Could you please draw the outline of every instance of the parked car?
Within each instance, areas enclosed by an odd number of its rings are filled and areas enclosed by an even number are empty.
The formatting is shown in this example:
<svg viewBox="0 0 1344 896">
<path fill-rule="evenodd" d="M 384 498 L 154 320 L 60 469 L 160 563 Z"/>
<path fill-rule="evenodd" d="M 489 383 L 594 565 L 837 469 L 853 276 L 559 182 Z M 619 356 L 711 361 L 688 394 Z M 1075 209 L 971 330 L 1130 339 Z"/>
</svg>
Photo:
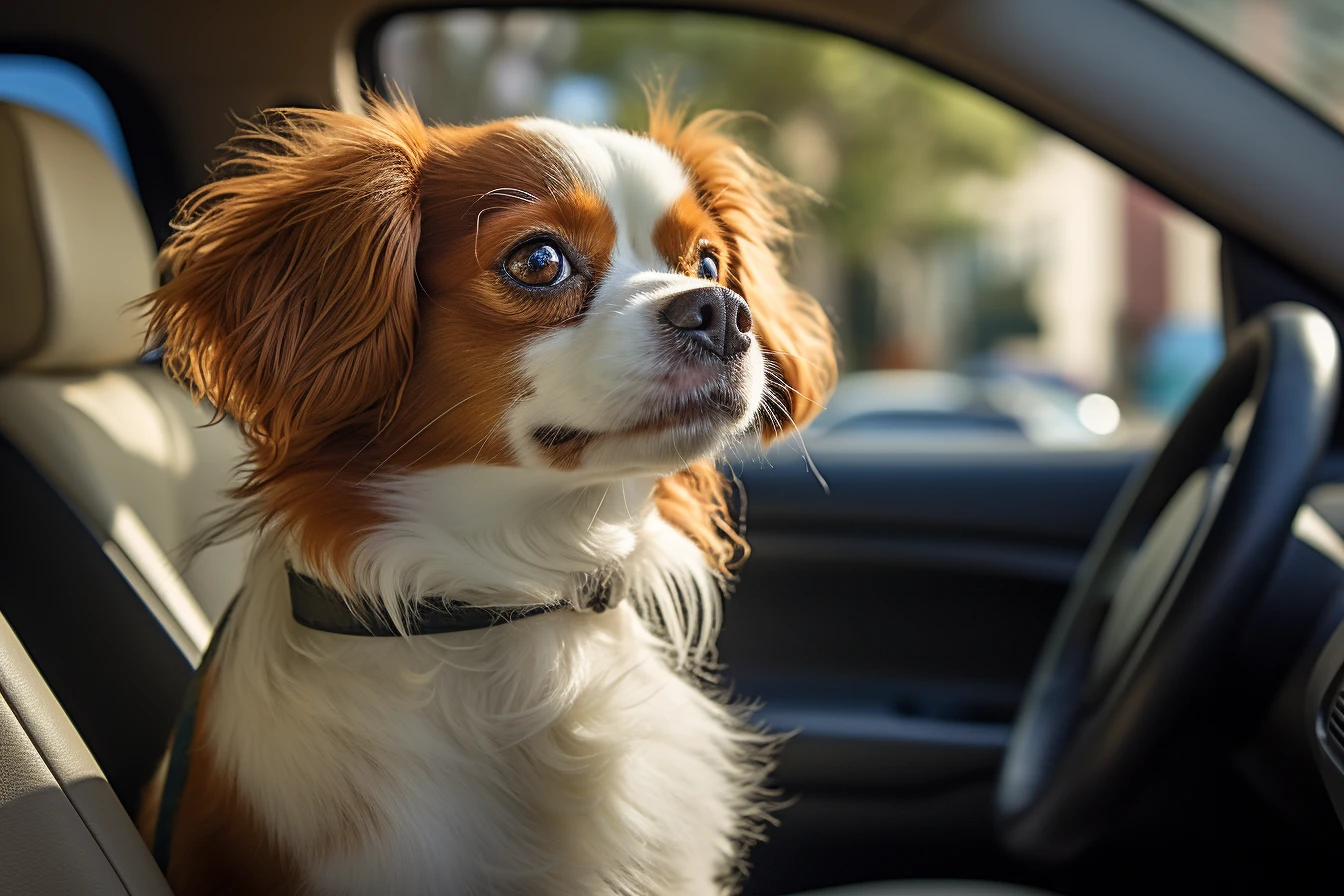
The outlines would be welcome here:
<svg viewBox="0 0 1344 896">
<path fill-rule="evenodd" d="M 890 439 L 950 444 L 965 440 L 1009 437 L 1044 447 L 1098 445 L 1113 437 L 1122 438 L 1123 415 L 1116 401 L 1101 393 L 1090 393 L 1022 374 L 976 375 L 938 371 L 867 371 L 844 376 L 822 414 L 812 424 L 810 440 L 841 436 L 886 437 Z"/>
</svg>

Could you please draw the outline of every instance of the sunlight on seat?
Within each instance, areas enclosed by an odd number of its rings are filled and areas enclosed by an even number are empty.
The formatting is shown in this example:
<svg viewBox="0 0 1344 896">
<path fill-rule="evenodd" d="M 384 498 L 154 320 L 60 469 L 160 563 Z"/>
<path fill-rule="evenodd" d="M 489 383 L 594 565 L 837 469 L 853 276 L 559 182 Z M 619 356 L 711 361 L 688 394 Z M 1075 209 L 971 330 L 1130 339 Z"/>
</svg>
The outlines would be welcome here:
<svg viewBox="0 0 1344 896">
<path fill-rule="evenodd" d="M 195 453 L 191 442 L 185 433 L 177 432 L 173 421 L 165 416 L 151 395 L 131 377 L 118 372 L 106 372 L 94 379 L 67 385 L 61 389 L 62 400 L 82 412 L 95 423 L 124 451 L 180 476 L 187 474 L 195 464 Z"/>
<path fill-rule="evenodd" d="M 110 526 L 111 539 L 119 546 L 196 647 L 203 650 L 210 637 L 212 626 L 182 578 L 135 511 L 120 503 L 115 509 Z"/>
<path fill-rule="evenodd" d="M 1339 565 L 1344 566 L 1344 540 L 1336 530 L 1313 507 L 1304 504 L 1298 511 L 1293 521 L 1292 532 L 1296 538 L 1332 560 Z M 1322 492 L 1337 487 L 1327 486 L 1321 489 Z"/>
</svg>

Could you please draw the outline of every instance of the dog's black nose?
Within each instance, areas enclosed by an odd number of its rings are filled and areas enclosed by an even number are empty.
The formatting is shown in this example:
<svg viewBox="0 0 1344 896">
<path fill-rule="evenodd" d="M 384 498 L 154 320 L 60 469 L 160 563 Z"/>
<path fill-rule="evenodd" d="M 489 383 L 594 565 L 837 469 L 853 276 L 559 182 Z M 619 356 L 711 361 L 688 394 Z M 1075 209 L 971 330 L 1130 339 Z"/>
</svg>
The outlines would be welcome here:
<svg viewBox="0 0 1344 896">
<path fill-rule="evenodd" d="M 752 316 L 745 300 L 733 291 L 721 286 L 709 286 L 688 290 L 674 297 L 664 308 L 662 314 L 680 338 L 703 347 L 719 357 L 727 360 L 742 354 L 749 348 Z"/>
</svg>

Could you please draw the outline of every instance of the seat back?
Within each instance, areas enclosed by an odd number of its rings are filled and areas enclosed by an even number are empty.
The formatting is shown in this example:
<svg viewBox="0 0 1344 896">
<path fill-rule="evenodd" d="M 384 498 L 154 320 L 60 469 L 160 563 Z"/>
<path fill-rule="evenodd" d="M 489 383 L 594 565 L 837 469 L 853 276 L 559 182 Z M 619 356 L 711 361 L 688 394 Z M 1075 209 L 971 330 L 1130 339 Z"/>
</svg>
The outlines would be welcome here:
<svg viewBox="0 0 1344 896">
<path fill-rule="evenodd" d="M 137 896 L 170 896 L 169 888 L 120 803 L 6 620 L 0 615 L 0 775 L 0 865 L 5 892 L 38 896 L 74 894 L 133 894 Z"/>
<path fill-rule="evenodd" d="M 141 363 L 142 325 L 132 303 L 156 287 L 155 247 L 144 211 L 120 173 L 89 136 L 63 122 L 23 107 L 0 102 L 0 319 L 8 323 L 0 331 L 0 513 L 6 514 L 4 539 L 0 539 L 0 615 L 7 619 L 127 807 L 132 809 L 164 746 L 187 682 L 217 619 L 240 585 L 251 539 L 243 538 L 187 558 L 183 548 L 204 516 L 220 508 L 243 447 L 230 420 L 208 427 L 213 411 L 199 406 L 156 365 Z"/>
<path fill-rule="evenodd" d="M 240 437 L 230 420 L 209 427 L 212 409 L 194 405 L 186 391 L 165 377 L 157 365 L 140 363 L 143 325 L 131 303 L 156 287 L 154 242 L 142 208 L 118 170 L 89 137 L 65 123 L 24 107 L 0 103 L 0 273 L 0 316 L 16 324 L 0 334 L 0 432 L 38 468 L 103 543 L 107 554 L 193 663 L 198 660 L 213 624 L 239 587 L 250 540 L 242 538 L 187 557 L 183 549 L 203 517 L 222 506 L 233 469 L 243 455 Z"/>
<path fill-rule="evenodd" d="M 42 475 L 9 441 L 0 437 L 0 506 L 7 515 L 21 507 L 21 525 L 7 525 L 0 543 L 0 616 L 8 623 L 56 697 L 123 804 L 134 812 L 142 789 L 152 775 L 165 748 L 193 672 L 193 665 L 107 555 L 104 538 L 92 531 Z M 10 759 L 0 745 L 0 771 L 8 767 Z"/>
<path fill-rule="evenodd" d="M 211 625 L 240 583 L 247 543 L 212 548 L 188 567 L 180 550 L 197 519 L 220 505 L 242 445 L 230 424 L 201 428 L 210 416 L 154 366 L 139 364 L 140 324 L 126 306 L 155 287 L 154 246 L 142 209 L 116 169 L 83 133 L 37 112 L 0 102 L 0 321 L 0 510 L 5 516 L 0 562 L 0 857 L 6 888 L 31 893 L 168 894 L 167 886 L 128 816 L 157 764 Z"/>
</svg>

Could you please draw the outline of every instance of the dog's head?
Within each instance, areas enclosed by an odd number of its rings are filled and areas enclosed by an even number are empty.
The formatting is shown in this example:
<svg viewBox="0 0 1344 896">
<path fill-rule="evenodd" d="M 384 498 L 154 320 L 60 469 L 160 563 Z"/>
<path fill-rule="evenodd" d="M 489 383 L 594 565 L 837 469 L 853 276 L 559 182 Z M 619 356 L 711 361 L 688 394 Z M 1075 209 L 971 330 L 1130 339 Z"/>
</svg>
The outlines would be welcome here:
<svg viewBox="0 0 1344 896">
<path fill-rule="evenodd" d="M 789 233 L 781 197 L 788 185 L 719 131 L 722 116 L 702 116 L 688 124 L 657 106 L 647 136 L 536 119 L 511 120 L 473 127 L 429 127 L 410 109 L 378 104 L 369 117 L 310 110 L 273 111 L 235 137 L 217 178 L 187 200 L 162 258 L 173 279 L 148 298 L 152 331 L 164 334 L 166 366 L 240 423 L 251 452 L 242 495 L 257 498 L 268 515 L 305 530 L 347 534 L 368 527 L 355 485 L 428 468 L 470 463 L 544 468 L 592 481 L 635 475 L 674 476 L 756 427 L 766 442 L 803 424 L 819 409 L 836 377 L 831 331 L 817 304 L 785 282 L 777 256 Z M 681 501 L 723 502 L 684 480 Z"/>
</svg>

